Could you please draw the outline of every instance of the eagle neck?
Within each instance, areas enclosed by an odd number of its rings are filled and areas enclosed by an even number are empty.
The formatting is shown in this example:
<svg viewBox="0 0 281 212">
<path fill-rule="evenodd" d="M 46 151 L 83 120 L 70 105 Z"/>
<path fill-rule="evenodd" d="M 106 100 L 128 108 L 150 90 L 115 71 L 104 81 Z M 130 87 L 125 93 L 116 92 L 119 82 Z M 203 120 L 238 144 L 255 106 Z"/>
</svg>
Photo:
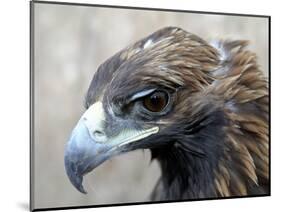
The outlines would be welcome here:
<svg viewBox="0 0 281 212">
<path fill-rule="evenodd" d="M 204 121 L 209 125 L 196 130 L 194 134 L 190 135 L 183 134 L 175 140 L 170 142 L 166 147 L 152 150 L 152 156 L 159 161 L 162 172 L 162 176 L 152 196 L 154 195 L 154 199 L 166 200 L 187 199 L 209 198 L 218 196 L 217 188 L 215 184 L 215 173 L 218 168 L 219 162 L 223 156 L 225 134 L 224 129 L 226 123 L 224 118 L 219 111 L 212 113 L 212 119 L 209 123 L 206 118 Z M 161 187 L 162 192 L 156 191 Z"/>
</svg>

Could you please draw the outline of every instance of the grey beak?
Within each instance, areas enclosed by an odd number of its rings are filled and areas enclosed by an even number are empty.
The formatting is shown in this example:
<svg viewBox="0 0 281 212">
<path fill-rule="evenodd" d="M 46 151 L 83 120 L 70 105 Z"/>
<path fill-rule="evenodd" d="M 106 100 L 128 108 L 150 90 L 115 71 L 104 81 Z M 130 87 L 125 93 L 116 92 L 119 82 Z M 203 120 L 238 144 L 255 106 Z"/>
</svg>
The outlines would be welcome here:
<svg viewBox="0 0 281 212">
<path fill-rule="evenodd" d="M 87 193 L 83 187 L 82 183 L 83 181 L 83 175 L 80 171 L 79 173 L 77 169 L 76 163 L 69 160 L 69 155 L 65 155 L 65 166 L 66 172 L 73 186 L 82 193 L 86 194 Z"/>
<path fill-rule="evenodd" d="M 107 159 L 113 155 L 110 152 L 111 146 L 104 143 L 98 143 L 90 136 L 89 131 L 83 119 L 81 119 L 78 123 L 73 131 L 70 139 L 66 147 L 64 159 L 65 165 L 65 169 L 68 177 L 73 186 L 81 192 L 85 194 L 87 193 L 83 187 L 82 182 L 83 184 L 83 176 L 92 170 L 103 162 Z"/>
<path fill-rule="evenodd" d="M 124 148 L 128 144 L 142 139 L 158 132 L 159 128 L 158 127 L 154 127 L 144 130 L 138 130 L 129 128 L 123 129 L 116 136 L 108 137 L 105 132 L 105 116 L 102 104 L 101 102 L 96 102 L 83 114 L 73 131 L 66 147 L 64 159 L 66 172 L 69 179 L 73 186 L 81 192 L 86 193 L 85 189 L 83 187 L 83 177 L 106 160 L 125 151 Z"/>
</svg>

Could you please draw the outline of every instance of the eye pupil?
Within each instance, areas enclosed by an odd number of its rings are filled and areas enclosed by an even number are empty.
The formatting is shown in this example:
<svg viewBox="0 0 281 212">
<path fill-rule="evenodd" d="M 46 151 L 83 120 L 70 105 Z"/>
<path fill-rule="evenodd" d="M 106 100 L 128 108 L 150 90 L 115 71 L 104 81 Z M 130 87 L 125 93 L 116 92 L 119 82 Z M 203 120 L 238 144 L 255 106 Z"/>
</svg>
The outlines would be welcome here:
<svg viewBox="0 0 281 212">
<path fill-rule="evenodd" d="M 146 109 L 152 112 L 159 112 L 163 110 L 167 104 L 168 102 L 168 96 L 166 92 L 161 91 L 157 91 L 152 94 L 144 98 L 143 104 Z"/>
</svg>

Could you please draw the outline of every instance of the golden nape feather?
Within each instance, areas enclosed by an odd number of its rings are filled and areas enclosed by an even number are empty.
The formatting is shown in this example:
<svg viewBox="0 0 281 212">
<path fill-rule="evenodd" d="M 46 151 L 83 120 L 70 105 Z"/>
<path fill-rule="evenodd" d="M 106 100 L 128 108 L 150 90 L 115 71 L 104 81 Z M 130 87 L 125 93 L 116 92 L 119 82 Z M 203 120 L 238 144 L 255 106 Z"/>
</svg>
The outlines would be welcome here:
<svg viewBox="0 0 281 212">
<path fill-rule="evenodd" d="M 227 137 L 225 141 L 228 147 L 224 152 L 224 156 L 220 159 L 218 169 L 215 173 L 215 184 L 221 196 L 238 196 L 265 193 L 269 193 L 269 131 L 268 127 L 269 113 L 268 82 L 257 64 L 257 58 L 255 54 L 245 49 L 248 43 L 245 41 L 227 41 L 218 43 L 219 50 L 222 51 L 225 56 L 221 62 L 222 71 L 214 71 L 215 80 L 206 91 L 206 95 L 215 95 L 224 99 L 224 110 L 230 125 L 224 128 Z M 235 166 L 231 165 L 235 162 Z"/>
</svg>

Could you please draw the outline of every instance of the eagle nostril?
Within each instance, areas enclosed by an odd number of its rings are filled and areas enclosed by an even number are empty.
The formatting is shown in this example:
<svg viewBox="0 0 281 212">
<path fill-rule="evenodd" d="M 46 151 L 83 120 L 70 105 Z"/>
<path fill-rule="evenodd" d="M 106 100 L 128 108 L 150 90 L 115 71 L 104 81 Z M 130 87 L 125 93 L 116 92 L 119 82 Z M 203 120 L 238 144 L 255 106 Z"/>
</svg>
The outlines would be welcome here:
<svg viewBox="0 0 281 212">
<path fill-rule="evenodd" d="M 96 141 L 100 142 L 104 142 L 102 141 L 106 140 L 106 138 L 105 133 L 99 130 L 95 130 L 93 133 L 93 135 L 96 140 Z"/>
<path fill-rule="evenodd" d="M 104 133 L 98 130 L 96 130 L 95 132 L 94 130 L 94 135 L 99 137 L 100 136 L 104 136 Z"/>
</svg>

